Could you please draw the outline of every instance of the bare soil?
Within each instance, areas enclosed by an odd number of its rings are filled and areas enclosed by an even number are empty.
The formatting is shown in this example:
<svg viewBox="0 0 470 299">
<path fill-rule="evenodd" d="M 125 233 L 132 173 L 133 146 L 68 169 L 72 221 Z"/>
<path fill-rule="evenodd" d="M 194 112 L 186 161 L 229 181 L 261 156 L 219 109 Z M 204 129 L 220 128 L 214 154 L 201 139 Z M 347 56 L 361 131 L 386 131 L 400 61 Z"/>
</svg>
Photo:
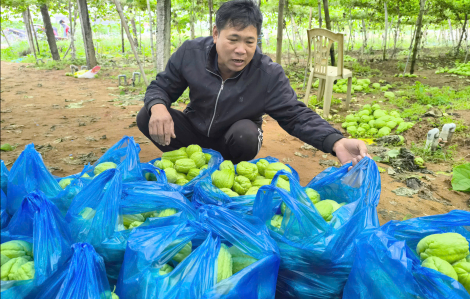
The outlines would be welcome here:
<svg viewBox="0 0 470 299">
<path fill-rule="evenodd" d="M 117 80 L 109 79 L 109 74 L 101 79 L 78 79 L 64 75 L 66 70 L 45 71 L 30 67 L 24 64 L 12 63 L 1 61 L 1 142 L 18 146 L 12 152 L 1 152 L 1 157 L 9 169 L 27 144 L 34 143 L 42 156 L 46 165 L 54 175 L 65 176 L 80 171 L 86 162 L 92 162 L 125 135 L 133 136 L 141 147 L 140 159 L 143 163 L 160 156 L 161 152 L 143 136 L 135 125 L 135 116 L 144 104 L 139 99 L 143 96 L 128 94 L 120 96 Z M 378 210 L 381 224 L 393 219 L 400 220 L 408 218 L 445 213 L 455 209 L 469 210 L 470 195 L 460 192 L 451 191 L 450 175 L 441 174 L 437 175 L 421 175 L 432 195 L 421 198 L 419 193 L 409 197 L 396 196 L 392 191 L 400 187 L 406 187 L 402 181 L 396 180 L 385 172 L 381 174 L 382 186 L 382 193 Z M 272 118 L 267 117 L 264 126 L 264 142 L 258 157 L 273 156 L 289 164 L 299 172 L 301 185 L 306 185 L 311 179 L 327 167 L 319 164 L 320 160 L 328 160 L 337 161 L 335 157 L 318 151 L 302 149 L 304 143 L 288 134 Z M 428 166 L 431 171 L 442 172 L 452 170 L 448 164 Z M 387 170 L 387 165 L 378 164 Z M 462 146 L 468 146 L 463 139 Z"/>
</svg>

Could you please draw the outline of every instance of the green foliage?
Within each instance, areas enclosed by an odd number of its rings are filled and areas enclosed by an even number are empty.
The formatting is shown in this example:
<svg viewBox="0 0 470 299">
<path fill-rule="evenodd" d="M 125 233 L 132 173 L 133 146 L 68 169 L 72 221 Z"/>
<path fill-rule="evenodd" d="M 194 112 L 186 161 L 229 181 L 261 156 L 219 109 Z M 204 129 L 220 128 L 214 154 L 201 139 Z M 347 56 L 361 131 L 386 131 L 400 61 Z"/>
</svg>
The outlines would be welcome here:
<svg viewBox="0 0 470 299">
<path fill-rule="evenodd" d="M 470 192 L 470 163 L 467 163 L 453 168 L 452 186 L 454 190 L 458 191 L 469 192 Z"/>
</svg>

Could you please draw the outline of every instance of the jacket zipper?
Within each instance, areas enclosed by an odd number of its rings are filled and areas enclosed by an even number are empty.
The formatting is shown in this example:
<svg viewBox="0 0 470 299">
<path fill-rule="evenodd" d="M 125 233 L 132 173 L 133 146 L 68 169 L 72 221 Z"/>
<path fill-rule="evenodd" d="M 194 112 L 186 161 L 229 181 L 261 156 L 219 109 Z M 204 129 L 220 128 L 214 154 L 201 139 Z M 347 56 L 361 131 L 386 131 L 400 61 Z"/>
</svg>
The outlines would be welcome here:
<svg viewBox="0 0 470 299">
<path fill-rule="evenodd" d="M 223 90 L 225 82 L 230 79 L 234 79 L 240 76 L 240 75 L 243 71 L 240 72 L 236 77 L 230 78 L 229 78 L 224 81 L 222 77 L 217 74 L 210 71 L 211 70 L 205 69 L 209 72 L 215 75 L 221 79 L 222 81 L 222 83 L 217 96 L 214 111 L 214 113 L 210 123 L 210 125 L 208 129 L 207 137 L 209 137 L 212 124 L 215 118 L 217 106 L 221 91 Z"/>
</svg>

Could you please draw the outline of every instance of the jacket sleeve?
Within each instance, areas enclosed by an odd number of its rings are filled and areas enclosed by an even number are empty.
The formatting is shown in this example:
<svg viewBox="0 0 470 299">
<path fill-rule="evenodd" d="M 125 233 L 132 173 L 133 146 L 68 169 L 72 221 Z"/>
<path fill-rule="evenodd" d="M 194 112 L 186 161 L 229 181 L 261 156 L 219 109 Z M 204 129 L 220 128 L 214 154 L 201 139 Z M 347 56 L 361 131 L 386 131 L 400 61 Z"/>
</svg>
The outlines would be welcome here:
<svg viewBox="0 0 470 299">
<path fill-rule="evenodd" d="M 157 74 L 156 79 L 151 82 L 147 88 L 145 95 L 144 104 L 149 113 L 152 106 L 156 104 L 165 104 L 169 108 L 173 102 L 174 102 L 178 99 L 188 86 L 188 84 L 182 73 L 182 68 L 184 61 L 186 46 L 186 41 L 170 58 L 166 66 L 165 70 Z"/>
<path fill-rule="evenodd" d="M 285 131 L 306 143 L 326 153 L 333 153 L 332 149 L 335 142 L 344 137 L 341 132 L 333 128 L 330 124 L 309 108 L 302 102 L 297 99 L 297 95 L 290 85 L 289 81 L 280 65 L 273 63 L 274 66 L 268 86 L 265 106 L 267 114 L 274 118 Z"/>
</svg>

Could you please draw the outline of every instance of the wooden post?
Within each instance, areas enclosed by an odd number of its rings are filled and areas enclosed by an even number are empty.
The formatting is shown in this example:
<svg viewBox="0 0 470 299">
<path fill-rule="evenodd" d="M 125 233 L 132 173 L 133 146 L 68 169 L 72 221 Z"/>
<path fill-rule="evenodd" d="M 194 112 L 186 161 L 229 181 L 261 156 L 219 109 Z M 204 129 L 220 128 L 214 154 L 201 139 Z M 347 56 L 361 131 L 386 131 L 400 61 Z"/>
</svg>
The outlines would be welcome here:
<svg viewBox="0 0 470 299">
<path fill-rule="evenodd" d="M 330 18 L 329 13 L 328 0 L 323 0 L 323 4 L 324 8 L 325 18 L 326 26 L 328 30 L 332 30 Z M 332 66 L 336 65 L 335 64 L 334 48 L 334 44 L 332 44 L 332 46 L 330 48 L 330 57 Z"/>
<path fill-rule="evenodd" d="M 421 32 L 422 26 L 422 21 L 424 13 L 425 3 L 426 0 L 420 0 L 420 9 L 416 24 L 417 27 L 416 31 L 416 35 L 414 43 L 412 57 L 410 69 L 410 74 L 413 74 L 414 72 L 415 67 L 418 48 L 422 34 Z"/>
<path fill-rule="evenodd" d="M 124 16 L 119 0 L 113 0 L 115 4 L 122 23 L 130 44 L 140 70 L 141 74 L 146 85 L 149 85 L 142 65 L 139 58 L 136 47 L 133 41 L 133 39 L 129 30 L 127 23 L 125 23 L 125 19 Z"/>
<path fill-rule="evenodd" d="M 152 55 L 152 61 L 153 59 L 155 70 L 157 67 L 157 62 L 155 54 L 153 39 L 153 20 L 151 12 L 150 4 L 149 0 L 147 0 L 147 5 L 149 18 L 150 34 L 151 51 Z"/>
<path fill-rule="evenodd" d="M 34 34 L 34 36 L 38 52 L 39 56 L 40 54 L 40 48 L 38 42 L 36 31 L 35 27 L 34 29 L 34 24 L 32 18 L 29 8 L 28 6 L 27 11 L 28 9 L 29 19 L 31 23 L 31 27 Z"/>
<path fill-rule="evenodd" d="M 284 6 L 284 0 L 279 0 L 278 19 L 277 37 L 276 58 L 276 63 L 281 64 L 282 52 L 282 44 L 283 34 Z"/>
<path fill-rule="evenodd" d="M 212 0 L 208 0 L 209 10 L 209 36 L 212 36 L 213 29 L 212 20 L 213 6 L 213 2 Z"/>
<path fill-rule="evenodd" d="M 76 15 L 76 10 L 74 7 L 74 14 L 72 17 L 72 2 L 69 0 L 69 9 L 70 29 L 70 41 L 71 55 L 71 59 L 74 60 L 76 59 L 76 54 L 74 42 L 75 29 Z M 66 55 L 65 54 L 63 59 L 64 59 Z"/>
<path fill-rule="evenodd" d="M 92 32 L 89 16 L 87 5 L 87 0 L 77 0 L 80 17 L 80 23 L 81 23 L 84 46 L 86 56 L 87 64 L 88 69 L 91 69 L 97 65 L 97 61 L 96 58 L 94 45 L 93 41 Z"/>
<path fill-rule="evenodd" d="M 319 22 L 319 28 L 323 27 L 322 26 L 322 11 L 321 6 L 322 0 L 318 0 L 318 6 Z"/>
<path fill-rule="evenodd" d="M 22 13 L 28 40 L 29 47 L 35 58 L 36 59 L 37 59 L 36 50 L 34 44 L 33 38 L 32 36 L 30 23 L 28 11 L 27 9 Z"/>
<path fill-rule="evenodd" d="M 124 36 L 124 30 L 123 23 L 121 20 L 121 34 L 122 50 L 123 55 L 125 51 Z"/>
<path fill-rule="evenodd" d="M 388 18 L 387 3 L 388 2 L 384 1 L 384 5 L 385 21 L 384 37 L 383 42 L 383 60 L 387 59 L 386 58 L 386 54 L 387 40 Z"/>
<path fill-rule="evenodd" d="M 157 35 L 156 39 L 157 65 L 157 72 L 163 71 L 170 57 L 170 51 L 171 43 L 170 45 L 171 23 L 171 0 L 161 0 L 157 2 Z M 180 41 L 181 44 L 181 38 Z"/>
</svg>

